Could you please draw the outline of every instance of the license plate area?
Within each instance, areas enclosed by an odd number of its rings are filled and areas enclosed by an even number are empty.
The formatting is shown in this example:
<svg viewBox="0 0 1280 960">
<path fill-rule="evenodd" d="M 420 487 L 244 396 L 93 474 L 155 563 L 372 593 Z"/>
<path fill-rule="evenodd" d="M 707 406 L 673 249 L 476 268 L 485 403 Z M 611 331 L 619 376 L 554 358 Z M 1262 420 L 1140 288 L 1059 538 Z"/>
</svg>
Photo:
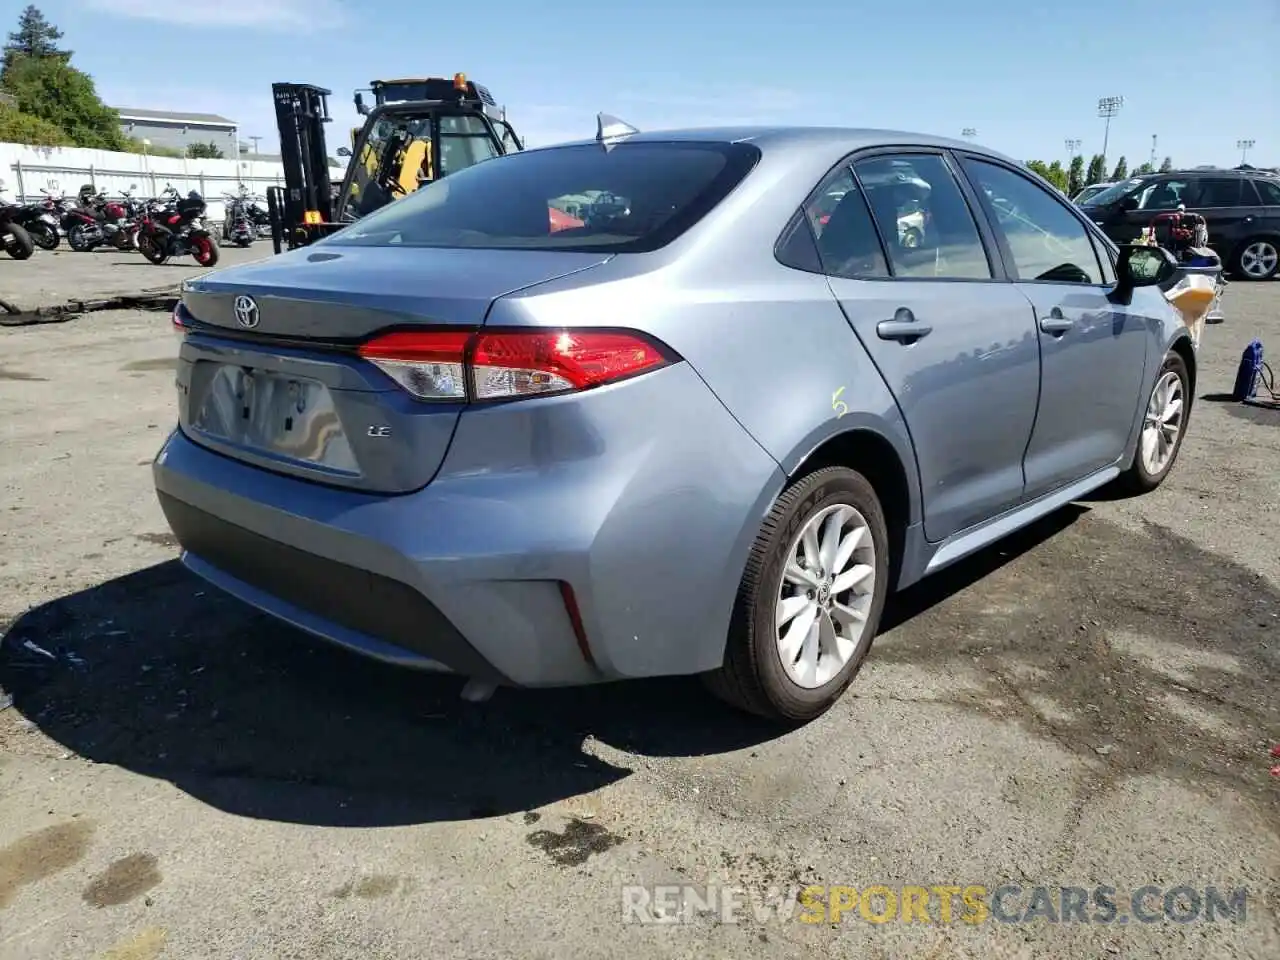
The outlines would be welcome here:
<svg viewBox="0 0 1280 960">
<path fill-rule="evenodd" d="M 261 456 L 298 463 L 355 478 L 360 472 L 329 388 L 317 380 L 239 365 L 204 362 L 196 364 L 191 385 L 190 427 L 213 441 Z"/>
</svg>

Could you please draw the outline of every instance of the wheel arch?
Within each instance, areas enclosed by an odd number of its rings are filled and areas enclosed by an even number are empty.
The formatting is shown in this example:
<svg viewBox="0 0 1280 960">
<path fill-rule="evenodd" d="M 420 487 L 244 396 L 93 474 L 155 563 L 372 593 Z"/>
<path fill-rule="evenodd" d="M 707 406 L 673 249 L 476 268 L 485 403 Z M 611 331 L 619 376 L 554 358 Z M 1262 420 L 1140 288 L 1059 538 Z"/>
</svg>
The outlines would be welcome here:
<svg viewBox="0 0 1280 960">
<path fill-rule="evenodd" d="M 920 503 L 918 479 L 913 455 L 904 456 L 901 448 L 880 431 L 864 424 L 831 434 L 821 439 L 792 464 L 784 464 L 788 486 L 807 475 L 826 467 L 840 466 L 852 469 L 863 475 L 876 492 L 884 512 L 890 540 L 890 585 L 897 584 L 905 555 L 908 528 L 920 522 Z"/>
</svg>

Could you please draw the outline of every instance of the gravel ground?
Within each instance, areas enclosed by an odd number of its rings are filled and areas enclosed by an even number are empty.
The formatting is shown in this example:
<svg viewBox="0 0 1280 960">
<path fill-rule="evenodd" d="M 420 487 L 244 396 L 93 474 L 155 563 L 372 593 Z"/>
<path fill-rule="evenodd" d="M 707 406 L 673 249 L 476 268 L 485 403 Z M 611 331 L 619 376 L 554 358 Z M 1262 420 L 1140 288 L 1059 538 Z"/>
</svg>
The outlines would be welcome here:
<svg viewBox="0 0 1280 960">
<path fill-rule="evenodd" d="M 184 280 L 208 272 L 188 256 L 178 257 L 162 265 L 152 265 L 137 252 L 100 248 L 91 253 L 74 253 L 64 244 L 54 251 L 37 250 L 29 261 L 15 261 L 0 255 L 0 313 L 19 313 L 62 304 L 73 299 L 84 301 L 168 290 L 177 286 Z M 270 240 L 257 241 L 248 248 L 220 247 L 220 265 L 227 266 L 272 256 Z"/>
<path fill-rule="evenodd" d="M 0 652 L 0 682 L 13 704 L 0 712 L 0 958 L 679 957 L 1276 958 L 1280 953 L 1280 779 L 1269 776 L 1268 746 L 1280 740 L 1280 412 L 1212 400 L 1231 386 L 1240 349 L 1254 335 L 1280 350 L 1280 284 L 1234 284 L 1228 294 L 1228 325 L 1208 329 L 1191 429 L 1169 482 L 1145 499 L 1080 503 L 897 598 L 860 682 L 825 718 L 785 734 L 722 709 L 687 679 L 554 692 L 500 691 L 488 705 L 462 704 L 455 679 L 400 673 L 318 646 L 207 588 L 183 571 L 151 490 L 148 465 L 173 417 L 172 339 L 164 313 L 98 313 L 61 326 L 0 330 L 0 621 L 10 627 Z M 939 922 L 870 922 L 855 908 L 837 925 L 746 914 L 728 925 L 705 916 L 679 926 L 623 923 L 623 884 L 728 883 L 757 898 L 786 885 L 1019 885 L 1005 913 L 1028 909 L 1034 886 L 1116 887 L 1121 922 Z M 1136 923 L 1126 894 L 1139 886 L 1248 889 L 1245 920 Z"/>
</svg>

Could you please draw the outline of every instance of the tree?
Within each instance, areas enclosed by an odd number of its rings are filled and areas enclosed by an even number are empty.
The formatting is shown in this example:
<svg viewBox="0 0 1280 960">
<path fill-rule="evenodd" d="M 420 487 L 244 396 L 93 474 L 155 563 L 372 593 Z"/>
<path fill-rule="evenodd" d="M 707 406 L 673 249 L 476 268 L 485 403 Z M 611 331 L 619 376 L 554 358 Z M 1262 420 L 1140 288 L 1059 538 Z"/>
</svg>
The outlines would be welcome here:
<svg viewBox="0 0 1280 960">
<path fill-rule="evenodd" d="M 1068 195 L 1074 197 L 1085 185 L 1084 172 L 1084 160 L 1083 155 L 1075 155 L 1072 159 L 1068 173 Z"/>
<path fill-rule="evenodd" d="M 1164 173 L 1171 172 L 1173 168 L 1171 157 L 1166 156 L 1159 167 L 1159 172 Z"/>
<path fill-rule="evenodd" d="M 1121 156 L 1112 173 L 1111 180 L 1117 182 L 1125 179 L 1128 175 L 1128 168 L 1126 158 Z"/>
<path fill-rule="evenodd" d="M 1046 178 L 1053 185 L 1061 192 L 1065 192 L 1068 186 L 1068 179 L 1067 174 L 1059 160 L 1054 160 L 1048 167 Z"/>
<path fill-rule="evenodd" d="M 35 57 L 19 54 L 10 58 L 3 81 L 4 89 L 13 96 L 19 111 L 49 122 L 66 132 L 77 146 L 118 151 L 126 149 L 125 138 L 120 129 L 118 113 L 101 102 L 91 78 L 60 57 Z"/>
<path fill-rule="evenodd" d="M 189 144 L 187 148 L 187 157 L 197 159 L 223 159 L 225 156 L 223 152 L 214 142 L 210 141 L 209 143 L 200 143 L 200 142 Z"/>
<path fill-rule="evenodd" d="M 17 30 L 8 34 L 8 41 L 4 48 L 3 73 L 7 73 L 13 60 L 19 56 L 38 58 L 57 58 L 67 61 L 72 54 L 68 51 L 59 50 L 56 44 L 63 37 L 63 32 L 48 22 L 40 10 L 33 5 L 28 5 L 20 15 Z"/>
<path fill-rule="evenodd" d="M 10 105 L 0 102 L 0 142 L 52 147 L 73 145 L 71 138 L 55 124 L 23 112 Z"/>
<path fill-rule="evenodd" d="M 1100 154 L 1095 154 L 1090 161 L 1085 179 L 1087 185 L 1102 182 L 1105 178 L 1105 158 Z"/>
<path fill-rule="evenodd" d="M 1155 172 L 1154 166 L 1149 162 L 1144 162 L 1140 167 L 1133 171 L 1135 175 L 1143 175 Z"/>
</svg>

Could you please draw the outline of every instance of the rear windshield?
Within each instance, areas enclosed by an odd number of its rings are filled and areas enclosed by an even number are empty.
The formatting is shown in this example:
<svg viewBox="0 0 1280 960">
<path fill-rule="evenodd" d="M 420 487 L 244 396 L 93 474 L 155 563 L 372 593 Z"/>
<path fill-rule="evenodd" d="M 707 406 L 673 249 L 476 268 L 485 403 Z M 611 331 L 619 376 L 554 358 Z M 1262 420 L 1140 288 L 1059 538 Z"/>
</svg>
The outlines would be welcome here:
<svg viewBox="0 0 1280 960">
<path fill-rule="evenodd" d="M 329 236 L 322 243 L 343 246 L 393 246 L 619 252 L 642 252 L 663 247 L 688 229 L 725 197 L 754 167 L 760 152 L 749 144 L 689 142 L 620 143 L 607 151 L 599 144 L 565 146 L 512 154 L 478 164 L 445 177 Z"/>
</svg>

